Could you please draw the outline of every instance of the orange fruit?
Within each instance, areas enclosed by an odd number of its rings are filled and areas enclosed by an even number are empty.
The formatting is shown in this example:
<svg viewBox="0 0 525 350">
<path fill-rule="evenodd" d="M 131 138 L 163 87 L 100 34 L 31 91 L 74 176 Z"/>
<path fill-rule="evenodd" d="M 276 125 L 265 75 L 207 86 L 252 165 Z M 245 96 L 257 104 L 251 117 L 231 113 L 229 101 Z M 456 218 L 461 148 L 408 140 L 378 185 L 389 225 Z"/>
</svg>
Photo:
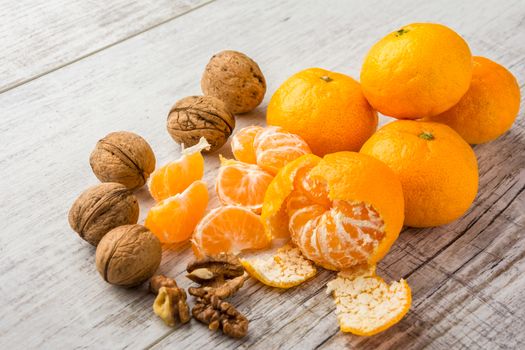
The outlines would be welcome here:
<svg viewBox="0 0 525 350">
<path fill-rule="evenodd" d="M 362 68 L 360 78 L 364 94 L 372 107 L 383 114 L 401 119 L 416 119 L 436 115 L 454 106 L 468 90 L 471 81 L 472 71 L 472 58 L 470 50 L 466 42 L 454 31 L 443 25 L 431 23 L 415 23 L 403 27 L 389 34 L 376 43 L 370 50 L 365 58 Z"/>
<path fill-rule="evenodd" d="M 184 241 L 190 238 L 193 231 L 204 214 L 208 203 L 208 193 L 206 184 L 202 181 L 196 181 L 181 193 L 163 200 L 150 209 L 145 221 L 145 226 L 153 233 L 157 236 L 162 243 L 170 244 Z"/>
<path fill-rule="evenodd" d="M 339 273 L 337 278 L 327 283 L 328 293 L 333 295 L 336 305 L 336 314 L 341 331 L 363 336 L 370 336 L 386 330 L 401 320 L 410 308 L 412 298 L 410 288 L 406 281 L 402 279 L 389 285 L 380 277 L 365 268 L 364 275 L 362 270 L 357 273 L 355 271 Z M 371 269 L 375 271 L 375 266 Z"/>
<path fill-rule="evenodd" d="M 243 128 L 234 134 L 231 140 L 231 146 L 234 157 L 239 161 L 252 164 L 256 164 L 256 157 L 254 147 L 254 140 L 258 132 L 264 128 L 256 125 Z"/>
<path fill-rule="evenodd" d="M 264 284 L 274 287 L 281 288 L 291 288 L 304 282 L 315 276 L 316 272 L 316 268 L 312 262 L 304 258 L 299 249 L 289 244 L 287 244 L 281 247 L 246 255 L 241 258 L 241 263 L 250 275 Z"/>
<path fill-rule="evenodd" d="M 157 202 L 182 192 L 191 184 L 195 181 L 201 179 L 204 173 L 204 159 L 200 152 L 210 146 L 205 138 L 201 138 L 198 144 L 182 150 L 182 156 L 177 160 L 169 163 L 157 169 L 151 174 L 149 186 L 150 193 Z"/>
<path fill-rule="evenodd" d="M 299 136 L 286 131 L 282 128 L 273 126 L 274 127 L 267 127 L 257 133 L 253 145 L 255 152 L 257 165 L 271 174 L 276 174 L 278 170 L 291 161 L 305 154 L 312 153 L 307 143 Z"/>
<path fill-rule="evenodd" d="M 228 160 L 221 157 L 221 164 L 216 181 L 216 190 L 218 197 L 222 204 L 227 205 L 239 205 L 247 208 L 256 213 L 260 213 L 261 211 L 265 193 L 268 186 L 274 177 L 254 164 L 249 164 L 233 160 Z"/>
<path fill-rule="evenodd" d="M 310 68 L 297 73 L 284 82 L 277 90 L 271 98 L 267 112 L 267 124 L 281 126 L 286 130 L 302 137 L 310 147 L 314 154 L 321 156 L 338 151 L 358 151 L 361 146 L 373 133 L 377 127 L 377 114 L 371 107 L 363 95 L 360 84 L 349 76 L 317 68 Z"/>
<path fill-rule="evenodd" d="M 475 56 L 471 83 L 468 91 L 457 104 L 450 109 L 440 114 L 426 119 L 430 121 L 434 121 L 446 124 L 458 132 L 469 144 L 478 144 L 487 142 L 495 139 L 510 129 L 518 114 L 520 103 L 520 89 L 515 77 L 504 67 L 486 58 Z"/>
<path fill-rule="evenodd" d="M 396 175 L 384 164 L 376 159 L 353 152 L 338 152 L 321 158 L 311 155 L 304 156 L 290 163 L 280 171 L 269 186 L 265 196 L 262 214 L 262 219 L 268 233 L 280 240 L 288 234 L 301 251 L 305 257 L 328 269 L 340 270 L 364 263 L 374 263 L 380 260 L 388 251 L 400 232 L 403 221 L 403 197 L 401 185 Z"/>
<path fill-rule="evenodd" d="M 192 240 L 192 247 L 196 256 L 213 255 L 223 252 L 237 254 L 244 250 L 255 249 L 260 249 L 268 247 L 271 237 L 265 233 L 260 217 L 248 209 L 237 206 L 222 206 L 211 211 L 202 219 L 195 230 Z"/>
<path fill-rule="evenodd" d="M 471 205 L 476 195 L 478 187 L 478 170 L 476 157 L 472 149 L 456 132 L 446 125 L 432 122 L 406 121 L 391 122 L 379 130 L 364 144 L 360 152 L 379 159 L 389 166 L 398 176 L 402 184 L 405 201 L 405 224 L 414 227 L 426 227 L 446 224 L 460 217 Z"/>
</svg>

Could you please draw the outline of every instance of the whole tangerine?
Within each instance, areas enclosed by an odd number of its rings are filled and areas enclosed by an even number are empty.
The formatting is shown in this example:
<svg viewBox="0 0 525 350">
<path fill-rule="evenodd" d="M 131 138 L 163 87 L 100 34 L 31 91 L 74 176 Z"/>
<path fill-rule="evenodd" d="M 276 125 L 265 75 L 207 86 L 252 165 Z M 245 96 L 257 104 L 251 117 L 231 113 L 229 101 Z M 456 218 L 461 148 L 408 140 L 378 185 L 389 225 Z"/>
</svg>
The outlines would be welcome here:
<svg viewBox="0 0 525 350">
<path fill-rule="evenodd" d="M 405 202 L 405 225 L 416 227 L 428 227 L 441 225 L 454 221 L 466 212 L 476 197 L 478 186 L 478 169 L 476 157 L 472 149 L 453 129 L 441 123 L 400 120 L 386 125 L 377 131 L 363 146 L 360 153 L 369 155 L 380 160 L 389 166 L 398 176 L 402 184 Z"/>
<path fill-rule="evenodd" d="M 376 130 L 378 121 L 377 114 L 371 107 L 362 93 L 360 84 L 349 76 L 318 68 L 310 68 L 299 72 L 289 78 L 279 87 L 270 100 L 267 112 L 267 125 L 276 125 L 302 137 L 310 147 L 313 153 L 320 156 L 339 151 L 358 151 L 361 146 Z"/>
<path fill-rule="evenodd" d="M 372 47 L 365 58 L 362 68 L 360 78 L 364 94 L 373 108 L 385 115 L 401 119 L 416 119 L 435 115 L 441 113 L 455 105 L 468 90 L 472 74 L 472 56 L 468 45 L 457 33 L 444 25 L 431 23 L 415 23 L 406 26 L 385 36 Z"/>
<path fill-rule="evenodd" d="M 520 105 L 520 89 L 515 77 L 504 67 L 484 57 L 475 56 L 472 79 L 469 90 L 455 106 L 441 114 L 428 118 L 429 121 L 434 121 L 446 124 L 455 130 L 470 144 L 478 144 L 492 141 L 510 129 L 518 114 Z"/>
</svg>

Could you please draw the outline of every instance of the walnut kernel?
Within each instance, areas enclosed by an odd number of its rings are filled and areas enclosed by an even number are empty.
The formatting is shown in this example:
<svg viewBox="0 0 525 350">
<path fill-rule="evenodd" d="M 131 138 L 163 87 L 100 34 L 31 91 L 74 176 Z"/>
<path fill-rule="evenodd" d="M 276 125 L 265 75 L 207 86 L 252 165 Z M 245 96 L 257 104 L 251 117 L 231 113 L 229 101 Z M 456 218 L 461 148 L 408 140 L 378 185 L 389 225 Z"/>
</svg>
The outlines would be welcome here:
<svg viewBox="0 0 525 350">
<path fill-rule="evenodd" d="M 256 62 L 244 54 L 236 51 L 227 50 L 214 55 L 210 60 L 206 67 L 201 80 L 201 88 L 204 94 L 216 97 L 223 101 L 228 109 L 234 114 L 239 114 L 248 112 L 256 108 L 263 100 L 266 90 L 266 82 L 262 72 Z"/>
<path fill-rule="evenodd" d="M 68 218 L 71 228 L 78 233 L 80 237 L 96 247 L 102 237 L 113 228 L 123 225 L 136 223 L 139 215 L 139 206 L 136 197 L 123 185 L 116 183 L 104 183 L 91 187 L 82 193 L 75 201 L 70 209 Z"/>
<path fill-rule="evenodd" d="M 90 158 L 90 164 L 94 173 L 101 182 L 115 182 L 120 183 L 130 189 L 135 189 L 144 185 L 151 173 L 155 168 L 155 156 L 149 144 L 141 137 L 135 133 L 124 131 L 110 133 L 97 142 L 95 149 L 92 152 Z"/>
<path fill-rule="evenodd" d="M 96 265 L 99 272 L 106 282 L 113 284 L 128 287 L 138 285 L 150 278 L 155 272 L 160 264 L 162 251 L 160 242 L 156 236 L 143 226 L 139 225 L 124 225 L 116 228 L 107 233 L 99 243 L 96 252 Z"/>
<path fill-rule="evenodd" d="M 222 101 L 212 96 L 190 96 L 177 101 L 170 111 L 167 120 L 167 129 L 172 138 L 178 143 L 182 144 L 186 147 L 195 146 L 198 142 L 202 136 L 212 145 L 208 151 L 213 151 L 221 147 L 227 140 L 235 127 L 235 118 L 228 110 Z"/>
</svg>

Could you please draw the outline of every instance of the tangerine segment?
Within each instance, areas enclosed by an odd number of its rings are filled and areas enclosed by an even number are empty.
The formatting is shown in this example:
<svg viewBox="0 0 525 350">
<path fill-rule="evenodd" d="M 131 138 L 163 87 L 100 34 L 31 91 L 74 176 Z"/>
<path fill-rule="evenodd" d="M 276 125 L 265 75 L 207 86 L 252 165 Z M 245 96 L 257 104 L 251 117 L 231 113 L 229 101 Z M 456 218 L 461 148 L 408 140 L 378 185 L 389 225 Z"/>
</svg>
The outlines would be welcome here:
<svg viewBox="0 0 525 350">
<path fill-rule="evenodd" d="M 341 152 L 327 155 L 323 158 L 304 156 L 284 167 L 277 175 L 268 188 L 261 217 L 269 233 L 283 237 L 287 233 L 307 258 L 328 269 L 343 270 L 362 263 L 376 263 L 385 255 L 399 234 L 403 221 L 403 196 L 400 182 L 392 171 L 384 164 L 370 157 L 366 157 L 354 152 Z"/>
<path fill-rule="evenodd" d="M 262 249 L 269 246 L 271 239 L 265 232 L 259 216 L 247 209 L 242 207 L 229 205 L 214 209 L 204 217 L 195 230 L 192 240 L 192 245 L 194 253 L 198 256 L 219 254 L 223 252 L 236 254 L 248 249 Z"/>
<path fill-rule="evenodd" d="M 283 166 L 303 155 L 312 153 L 307 143 L 299 136 L 285 131 L 282 127 L 271 126 L 265 128 L 257 134 L 254 140 L 254 146 L 257 165 L 272 174 L 276 174 Z"/>
<path fill-rule="evenodd" d="M 290 288 L 298 285 L 313 277 L 317 272 L 314 264 L 303 256 L 298 248 L 288 244 L 279 248 L 259 253 L 252 254 L 241 258 L 241 263 L 250 275 L 266 285 L 279 288 Z"/>
<path fill-rule="evenodd" d="M 208 192 L 206 184 L 202 181 L 196 181 L 181 193 L 163 200 L 150 209 L 145 221 L 145 226 L 158 237 L 161 242 L 169 244 L 181 242 L 190 238 L 193 231 L 204 214 L 208 203 Z"/>
<path fill-rule="evenodd" d="M 256 136 L 263 128 L 262 126 L 249 126 L 241 129 L 233 135 L 231 142 L 231 146 L 234 157 L 239 161 L 252 164 L 256 164 L 256 157 L 254 147 L 254 140 Z"/>
<path fill-rule="evenodd" d="M 344 277 L 340 275 L 335 280 L 328 282 L 328 294 L 332 294 L 335 300 L 336 306 L 336 314 L 341 331 L 346 332 L 350 332 L 357 335 L 370 336 L 386 330 L 401 320 L 409 310 L 411 303 L 411 291 L 406 281 L 402 279 L 389 285 L 381 278 L 377 276 L 360 276 L 353 278 Z"/>
<path fill-rule="evenodd" d="M 157 202 L 167 198 L 182 192 L 195 181 L 202 179 L 204 172 L 204 159 L 200 151 L 211 147 L 203 136 L 197 145 L 182 150 L 182 156 L 178 159 L 163 166 L 154 171 L 150 177 L 149 190 L 151 195 Z"/>
<path fill-rule="evenodd" d="M 249 164 L 232 160 L 228 160 L 221 157 L 221 165 L 216 182 L 216 190 L 218 197 L 222 204 L 227 205 L 239 205 L 247 208 L 256 213 L 260 214 L 266 190 L 273 178 L 274 177 L 254 164 Z"/>
</svg>

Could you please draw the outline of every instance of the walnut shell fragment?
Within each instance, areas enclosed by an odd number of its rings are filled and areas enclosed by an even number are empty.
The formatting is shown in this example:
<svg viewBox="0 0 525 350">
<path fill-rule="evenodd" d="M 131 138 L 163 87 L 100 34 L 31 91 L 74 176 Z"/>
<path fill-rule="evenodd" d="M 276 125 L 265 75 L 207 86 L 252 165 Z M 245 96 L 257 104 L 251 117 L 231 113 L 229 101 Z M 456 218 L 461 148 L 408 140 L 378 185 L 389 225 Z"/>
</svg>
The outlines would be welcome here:
<svg viewBox="0 0 525 350">
<path fill-rule="evenodd" d="M 137 223 L 139 212 L 139 207 L 137 199 L 124 185 L 117 183 L 103 183 L 89 188 L 80 195 L 75 201 L 70 209 L 68 218 L 71 228 L 78 233 L 80 237 L 96 247 L 105 234 L 114 228 L 123 225 Z"/>
<path fill-rule="evenodd" d="M 155 156 L 149 144 L 141 137 L 135 133 L 124 131 L 113 132 L 98 141 L 90 157 L 90 164 L 93 171 L 97 178 L 102 182 L 115 182 L 120 183 L 130 189 L 135 189 L 143 186 L 146 182 L 149 176 L 155 169 Z"/>
<path fill-rule="evenodd" d="M 227 140 L 235 127 L 235 118 L 229 111 L 221 100 L 211 96 L 190 96 L 177 101 L 170 111 L 167 120 L 167 129 L 172 138 L 178 143 L 182 144 L 186 147 L 190 147 L 196 145 L 202 136 L 212 145 L 207 151 L 211 152 L 221 147 Z"/>
<path fill-rule="evenodd" d="M 227 50 L 214 55 L 210 60 L 206 67 L 201 80 L 201 88 L 204 94 L 216 97 L 223 101 L 228 109 L 234 114 L 239 114 L 251 111 L 257 107 L 263 100 L 266 90 L 266 82 L 264 76 L 256 62 L 244 54 L 236 51 Z"/>
<path fill-rule="evenodd" d="M 102 239 L 99 244 L 96 251 L 96 265 L 99 272 L 106 282 L 121 286 L 129 287 L 138 285 L 152 277 L 160 264 L 162 251 L 160 242 L 157 237 L 142 225 L 124 225 L 116 228 L 107 233 Z"/>
</svg>

